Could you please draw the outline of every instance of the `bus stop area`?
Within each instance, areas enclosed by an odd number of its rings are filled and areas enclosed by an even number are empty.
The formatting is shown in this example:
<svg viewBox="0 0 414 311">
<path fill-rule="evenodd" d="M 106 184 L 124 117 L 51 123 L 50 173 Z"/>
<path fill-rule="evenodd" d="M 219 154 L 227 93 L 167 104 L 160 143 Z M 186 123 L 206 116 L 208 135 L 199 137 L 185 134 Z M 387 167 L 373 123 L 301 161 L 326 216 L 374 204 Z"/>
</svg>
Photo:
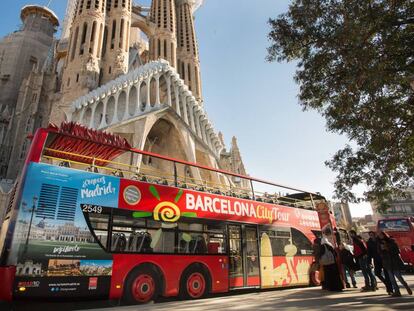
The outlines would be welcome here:
<svg viewBox="0 0 414 311">
<path fill-rule="evenodd" d="M 57 310 L 62 311 L 70 310 L 119 311 L 149 311 L 153 310 L 166 311 L 176 310 L 187 311 L 200 310 L 198 311 L 217 310 L 330 310 L 345 310 L 349 309 L 356 310 L 413 310 L 414 302 L 414 296 L 407 295 L 405 290 L 402 290 L 403 297 L 395 298 L 388 296 L 383 285 L 379 283 L 379 290 L 372 292 L 361 292 L 359 288 L 355 289 L 351 288 L 338 293 L 321 290 L 320 287 L 302 288 L 247 292 L 237 292 L 199 300 L 191 300 L 183 301 L 175 298 L 142 305 L 126 306 L 119 305 L 117 301 L 44 302 L 15 302 L 11 305 L 5 304 L 0 304 L 0 311 L 21 311 L 26 310 L 37 311 Z M 414 274 L 406 274 L 405 279 L 410 286 L 414 286 Z M 364 284 L 362 277 L 357 277 L 358 285 Z"/>
</svg>

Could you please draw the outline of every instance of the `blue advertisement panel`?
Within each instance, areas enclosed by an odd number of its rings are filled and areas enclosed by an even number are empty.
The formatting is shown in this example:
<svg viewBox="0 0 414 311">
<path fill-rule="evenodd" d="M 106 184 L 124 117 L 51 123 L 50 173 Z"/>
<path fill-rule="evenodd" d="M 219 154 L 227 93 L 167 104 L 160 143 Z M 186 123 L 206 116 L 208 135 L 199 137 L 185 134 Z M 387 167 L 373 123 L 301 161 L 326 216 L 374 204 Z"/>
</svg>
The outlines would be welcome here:
<svg viewBox="0 0 414 311">
<path fill-rule="evenodd" d="M 97 174 L 79 170 L 39 163 L 31 163 L 29 168 L 24 186 L 12 245 L 11 257 L 15 261 L 10 263 L 16 265 L 16 295 L 40 296 L 44 295 L 61 296 L 79 294 L 93 295 L 94 290 L 98 295 L 104 295 L 109 288 L 110 277 L 112 273 L 112 256 L 104 251 L 93 237 L 82 213 L 81 206 L 87 204 L 117 208 L 118 203 L 119 187 L 120 182 L 118 177 Z M 24 293 L 17 289 L 25 287 Z"/>
</svg>

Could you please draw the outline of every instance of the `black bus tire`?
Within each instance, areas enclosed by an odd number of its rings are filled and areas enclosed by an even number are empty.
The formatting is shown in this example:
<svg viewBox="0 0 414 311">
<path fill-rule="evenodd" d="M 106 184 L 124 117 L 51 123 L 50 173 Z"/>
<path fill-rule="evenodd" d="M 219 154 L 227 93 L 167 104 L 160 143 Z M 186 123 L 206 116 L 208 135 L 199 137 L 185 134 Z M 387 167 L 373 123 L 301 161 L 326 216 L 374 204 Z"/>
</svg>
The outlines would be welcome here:
<svg viewBox="0 0 414 311">
<path fill-rule="evenodd" d="M 210 290 L 210 277 L 208 273 L 201 266 L 197 265 L 192 265 L 185 270 L 182 275 L 180 283 L 180 288 L 179 295 L 181 299 L 198 299 L 203 298 L 207 296 Z"/>
<path fill-rule="evenodd" d="M 123 297 L 125 302 L 128 304 L 135 304 L 146 303 L 157 298 L 160 292 L 160 288 L 161 284 L 160 280 L 155 270 L 148 266 L 142 266 L 144 267 L 139 267 L 132 271 L 128 277 L 125 283 L 124 293 Z"/>
</svg>

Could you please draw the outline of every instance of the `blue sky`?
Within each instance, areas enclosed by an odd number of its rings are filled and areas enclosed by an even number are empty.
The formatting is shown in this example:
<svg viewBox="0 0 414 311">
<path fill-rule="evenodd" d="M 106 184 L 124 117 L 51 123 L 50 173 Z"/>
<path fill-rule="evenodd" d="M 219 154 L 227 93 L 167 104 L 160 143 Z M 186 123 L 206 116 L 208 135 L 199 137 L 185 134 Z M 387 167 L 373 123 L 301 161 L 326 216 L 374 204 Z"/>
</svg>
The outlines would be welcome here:
<svg viewBox="0 0 414 311">
<path fill-rule="evenodd" d="M 324 161 L 330 159 L 335 152 L 347 142 L 346 138 L 325 131 L 325 120 L 313 111 L 302 112 L 297 97 L 298 87 L 293 80 L 295 64 L 266 63 L 265 59 L 268 42 L 266 36 L 269 30 L 267 19 L 287 11 L 289 0 L 262 0 L 258 1 L 238 0 L 206 0 L 204 4 L 196 13 L 196 29 L 199 42 L 203 91 L 205 107 L 210 118 L 216 129 L 223 132 L 225 141 L 229 144 L 233 135 L 237 137 L 244 162 L 249 174 L 256 177 L 313 191 L 318 191 L 330 199 L 333 192 L 334 173 L 324 165 Z M 0 35 L 3 36 L 17 29 L 20 22 L 20 8 L 27 3 L 46 5 L 50 0 L 39 0 L 32 2 L 25 0 L 1 1 L 2 17 L 0 24 Z M 63 20 L 67 0 L 53 0 L 50 7 Z M 353 216 L 362 216 L 371 212 L 370 205 L 366 203 L 351 207 Z M 136 3 L 148 5 L 150 0 L 135 0 Z"/>
</svg>

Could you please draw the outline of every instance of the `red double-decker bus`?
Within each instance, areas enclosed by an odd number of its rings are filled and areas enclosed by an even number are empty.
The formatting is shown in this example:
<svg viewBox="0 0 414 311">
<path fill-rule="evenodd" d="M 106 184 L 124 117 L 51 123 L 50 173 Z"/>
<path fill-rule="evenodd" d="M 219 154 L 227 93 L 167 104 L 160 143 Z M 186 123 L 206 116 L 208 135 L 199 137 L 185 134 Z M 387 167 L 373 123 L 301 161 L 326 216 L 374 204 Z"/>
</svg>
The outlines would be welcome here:
<svg viewBox="0 0 414 311">
<path fill-rule="evenodd" d="M 315 207 L 319 205 L 324 224 L 329 221 L 324 196 L 296 189 L 131 148 L 127 141 L 118 136 L 89 129 L 70 123 L 58 128 L 39 129 L 34 135 L 23 173 L 2 228 L 0 239 L 1 255 L 0 277 L 3 285 L 0 290 L 0 300 L 31 298 L 88 297 L 118 299 L 122 298 L 129 302 L 146 302 L 160 296 L 179 296 L 192 299 L 203 297 L 210 293 L 221 293 L 243 288 L 268 288 L 307 285 L 313 281 L 312 241 L 322 230 Z M 272 194 L 259 191 L 276 187 L 284 191 Z M 202 180 L 197 180 L 195 170 L 201 171 Z"/>
</svg>

